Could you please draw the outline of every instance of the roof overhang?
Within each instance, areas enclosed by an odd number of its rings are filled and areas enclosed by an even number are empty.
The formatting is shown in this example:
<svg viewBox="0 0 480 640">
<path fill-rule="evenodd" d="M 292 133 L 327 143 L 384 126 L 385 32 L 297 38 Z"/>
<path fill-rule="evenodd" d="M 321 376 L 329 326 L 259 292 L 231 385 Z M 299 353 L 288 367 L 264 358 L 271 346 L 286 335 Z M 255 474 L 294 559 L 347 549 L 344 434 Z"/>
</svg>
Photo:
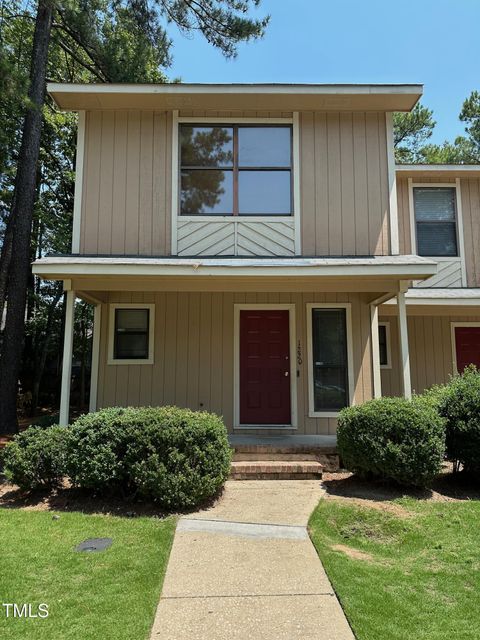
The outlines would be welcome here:
<svg viewBox="0 0 480 640">
<path fill-rule="evenodd" d="M 480 306 L 480 288 L 429 288 L 412 288 L 406 294 L 406 305 L 451 306 L 463 305 L 470 306 Z M 393 299 L 384 304 L 395 305 L 397 300 Z"/>
<path fill-rule="evenodd" d="M 220 277 L 237 278 L 273 279 L 322 277 L 342 279 L 366 279 L 421 280 L 436 274 L 437 264 L 430 259 L 413 256 L 344 257 L 340 258 L 158 258 L 65 256 L 41 258 L 33 263 L 33 273 L 45 279 L 64 280 L 81 277 L 118 279 L 147 278 L 164 278 L 173 277 L 193 280 L 206 277 L 211 279 Z"/>
<path fill-rule="evenodd" d="M 179 110 L 183 109 L 256 110 L 294 111 L 298 110 L 371 111 L 411 111 L 423 93 L 423 85 L 419 84 L 197 84 L 177 83 L 155 84 L 78 84 L 48 83 L 48 92 L 60 109 L 68 111 L 119 109 Z"/>
<path fill-rule="evenodd" d="M 396 165 L 396 176 L 401 177 L 418 179 L 423 178 L 457 178 L 480 177 L 480 165 L 440 164 L 416 164 L 412 165 Z"/>
</svg>

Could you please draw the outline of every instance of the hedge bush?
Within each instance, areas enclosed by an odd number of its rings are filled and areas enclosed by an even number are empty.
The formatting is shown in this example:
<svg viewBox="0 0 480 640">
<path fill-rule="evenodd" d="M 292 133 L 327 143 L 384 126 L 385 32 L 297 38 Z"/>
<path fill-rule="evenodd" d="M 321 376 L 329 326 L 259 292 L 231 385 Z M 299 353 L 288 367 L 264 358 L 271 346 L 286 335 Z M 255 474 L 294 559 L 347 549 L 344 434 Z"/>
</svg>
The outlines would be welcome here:
<svg viewBox="0 0 480 640">
<path fill-rule="evenodd" d="M 425 487 L 440 470 L 445 451 L 445 433 L 444 422 L 431 402 L 425 401 L 418 397 L 411 400 L 386 397 L 369 401 L 361 405 L 343 409 L 339 416 L 337 436 L 337 443 L 339 454 L 346 468 L 364 477 L 374 477 L 394 480 L 401 484 Z"/>
<path fill-rule="evenodd" d="M 23 490 L 32 490 L 48 486 L 52 486 L 60 483 L 65 475 L 66 451 L 66 428 L 55 426 L 49 428 L 31 427 L 16 435 L 14 439 L 7 444 L 2 453 L 2 459 L 4 467 L 4 473 L 9 481 L 20 486 Z"/>
<path fill-rule="evenodd" d="M 192 507 L 211 497 L 221 488 L 230 471 L 231 452 L 225 427 L 219 417 L 213 414 L 172 407 L 148 408 L 111 408 L 80 417 L 68 431 L 67 444 L 67 472 L 74 485 L 89 489 L 125 494 L 137 494 L 156 501 L 168 509 Z"/>
<path fill-rule="evenodd" d="M 454 376 L 445 388 L 445 392 L 439 403 L 439 412 L 446 422 L 446 434 L 447 456 L 450 460 L 461 463 L 467 473 L 480 476 L 480 372 L 474 366 L 470 366 L 460 375 Z"/>
</svg>

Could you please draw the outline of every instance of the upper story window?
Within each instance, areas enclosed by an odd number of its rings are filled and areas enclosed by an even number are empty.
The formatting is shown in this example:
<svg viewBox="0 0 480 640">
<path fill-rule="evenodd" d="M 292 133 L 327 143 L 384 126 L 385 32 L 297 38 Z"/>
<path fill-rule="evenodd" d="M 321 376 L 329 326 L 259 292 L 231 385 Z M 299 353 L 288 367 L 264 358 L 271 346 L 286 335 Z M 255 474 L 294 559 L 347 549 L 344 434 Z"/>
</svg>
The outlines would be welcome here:
<svg viewBox="0 0 480 640">
<path fill-rule="evenodd" d="M 292 127 L 288 125 L 228 125 L 202 126 L 182 124 L 180 128 L 180 215 L 216 215 L 221 216 L 244 215 L 248 216 L 257 215 L 292 215 Z"/>
<path fill-rule="evenodd" d="M 456 187 L 413 187 L 417 243 L 417 253 L 421 256 L 444 257 L 458 257 L 457 230 Z"/>
</svg>

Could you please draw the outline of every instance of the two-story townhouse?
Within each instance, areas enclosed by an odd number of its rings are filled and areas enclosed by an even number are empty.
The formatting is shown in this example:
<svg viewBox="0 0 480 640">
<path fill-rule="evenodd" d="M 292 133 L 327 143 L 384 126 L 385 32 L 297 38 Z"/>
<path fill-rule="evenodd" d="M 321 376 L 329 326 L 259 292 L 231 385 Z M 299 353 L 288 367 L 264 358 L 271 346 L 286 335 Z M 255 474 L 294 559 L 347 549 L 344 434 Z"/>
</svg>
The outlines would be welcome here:
<svg viewBox="0 0 480 640">
<path fill-rule="evenodd" d="M 480 293 L 479 289 L 480 167 L 395 167 L 391 112 L 411 110 L 423 92 L 420 85 L 53 85 L 48 90 L 59 108 L 79 112 L 77 164 L 72 254 L 37 259 L 32 270 L 43 278 L 63 280 L 67 296 L 65 341 L 60 422 L 68 423 L 74 303 L 76 296 L 95 305 L 90 409 L 116 405 L 174 405 L 213 411 L 223 416 L 230 433 L 257 435 L 300 434 L 333 435 L 340 408 L 386 394 L 406 394 L 442 380 L 469 361 L 480 361 Z"/>
</svg>

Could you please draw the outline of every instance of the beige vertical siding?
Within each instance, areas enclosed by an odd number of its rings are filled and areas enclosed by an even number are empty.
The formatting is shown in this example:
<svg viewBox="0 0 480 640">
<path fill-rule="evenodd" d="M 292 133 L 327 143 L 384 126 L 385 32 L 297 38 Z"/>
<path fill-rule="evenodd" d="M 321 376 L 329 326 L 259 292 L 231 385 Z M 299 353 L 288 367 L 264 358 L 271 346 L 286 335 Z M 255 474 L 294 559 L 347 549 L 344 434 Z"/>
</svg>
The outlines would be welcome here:
<svg viewBox="0 0 480 640">
<path fill-rule="evenodd" d="M 93 111 L 86 114 L 86 137 L 81 229 L 81 252 L 89 254 L 168 255 L 170 251 L 171 223 L 171 112 L 135 111 Z M 385 117 L 383 113 L 305 113 L 300 118 L 302 237 L 304 255 L 349 255 L 388 254 L 388 186 Z M 292 113 L 274 112 L 226 112 L 182 111 L 180 115 L 194 117 L 288 117 Z"/>
<path fill-rule="evenodd" d="M 412 389 L 419 394 L 425 389 L 435 384 L 440 384 L 448 381 L 449 377 L 453 372 L 453 358 L 451 332 L 451 322 L 480 322 L 480 316 L 409 316 L 408 321 L 409 343 L 410 354 Z M 392 369 L 381 369 L 382 395 L 401 395 L 400 362 L 398 336 L 398 322 L 396 317 L 386 316 L 379 319 L 390 323 Z"/>
<path fill-rule="evenodd" d="M 389 253 L 388 224 L 388 210 L 389 204 L 385 113 L 344 113 L 304 112 L 301 116 L 301 197 L 302 219 L 302 250 L 304 255 L 380 255 Z"/>
<path fill-rule="evenodd" d="M 155 302 L 155 359 L 153 365 L 107 365 L 108 323 L 108 304 L 104 305 L 102 317 L 100 365 L 98 394 L 99 406 L 130 405 L 160 405 L 169 404 L 213 411 L 223 416 L 230 431 L 233 425 L 234 325 L 234 303 L 294 303 L 296 314 L 296 347 L 300 349 L 297 381 L 298 433 L 326 434 L 335 432 L 336 420 L 331 418 L 309 418 L 308 413 L 307 354 L 306 333 L 307 323 L 306 304 L 310 302 L 351 302 L 352 308 L 355 403 L 360 403 L 372 396 L 372 384 L 369 305 L 361 294 L 255 293 L 160 292 L 156 293 L 136 293 L 110 294 L 110 302 Z"/>
<path fill-rule="evenodd" d="M 467 285 L 471 287 L 476 287 L 480 286 L 480 179 L 461 179 L 461 195 L 463 218 L 466 269 L 467 275 Z"/>
<path fill-rule="evenodd" d="M 81 254 L 165 255 L 170 252 L 171 153 L 171 115 L 164 112 L 138 111 L 87 111 L 81 229 Z"/>
<path fill-rule="evenodd" d="M 465 260 L 468 287 L 480 287 L 480 179 L 462 178 L 460 182 L 460 193 L 463 221 Z M 413 252 L 410 234 L 410 213 L 408 183 L 408 178 L 397 178 L 398 209 L 399 221 L 400 253 L 407 254 Z M 443 182 L 446 186 L 455 184 L 455 178 L 445 178 L 439 179 L 422 177 L 415 181 L 424 183 L 435 182 Z M 442 286 L 440 282 L 437 286 Z"/>
</svg>

